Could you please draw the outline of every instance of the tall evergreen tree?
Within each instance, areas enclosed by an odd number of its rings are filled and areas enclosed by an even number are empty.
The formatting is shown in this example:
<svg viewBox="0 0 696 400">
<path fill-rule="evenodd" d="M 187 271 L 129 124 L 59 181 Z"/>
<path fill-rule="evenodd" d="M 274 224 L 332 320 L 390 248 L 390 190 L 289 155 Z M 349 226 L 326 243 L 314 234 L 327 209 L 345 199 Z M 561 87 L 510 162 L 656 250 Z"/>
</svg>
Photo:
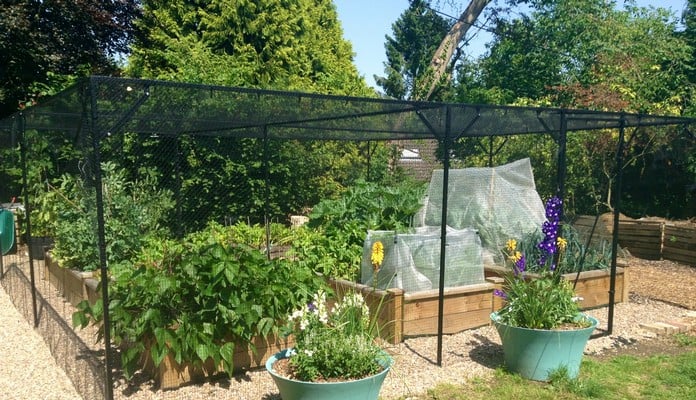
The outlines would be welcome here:
<svg viewBox="0 0 696 400">
<path fill-rule="evenodd" d="M 372 93 L 352 62 L 352 46 L 343 38 L 335 7 L 331 0 L 275 0 L 253 1 L 214 0 L 205 2 L 194 0 L 143 0 L 143 17 L 137 23 L 138 35 L 130 62 L 130 73 L 135 76 L 251 87 L 313 91 L 327 93 L 365 95 Z"/>
<path fill-rule="evenodd" d="M 143 16 L 137 23 L 137 37 L 129 63 L 129 74 L 138 77 L 231 86 L 362 96 L 376 95 L 359 74 L 354 64 L 351 44 L 344 39 L 336 9 L 331 0 L 172 0 L 142 0 Z M 220 220 L 225 215 L 238 215 L 238 208 L 249 215 L 258 217 L 268 210 L 274 218 L 281 218 L 314 205 L 322 198 L 334 195 L 354 180 L 366 177 L 368 165 L 357 144 L 342 142 L 280 141 L 273 140 L 266 143 L 256 139 L 204 138 L 184 136 L 178 139 L 183 156 L 181 192 L 191 197 L 184 206 L 199 214 Z M 386 149 L 380 145 L 381 163 L 386 165 Z M 259 189 L 265 186 L 264 180 L 271 182 L 268 191 Z M 152 166 L 166 172 L 166 164 Z M 378 168 L 370 166 L 370 174 L 374 175 Z M 374 144 L 369 151 L 374 154 Z M 262 163 L 264 153 L 268 158 Z"/>
<path fill-rule="evenodd" d="M 409 7 L 392 26 L 393 37 L 387 35 L 385 45 L 387 60 L 385 64 L 386 77 L 376 77 L 377 84 L 382 87 L 387 95 L 400 99 L 409 99 L 413 93 L 416 79 L 425 72 L 432 57 L 440 42 L 449 30 L 450 24 L 431 9 L 428 2 L 423 0 L 412 0 Z"/>
</svg>

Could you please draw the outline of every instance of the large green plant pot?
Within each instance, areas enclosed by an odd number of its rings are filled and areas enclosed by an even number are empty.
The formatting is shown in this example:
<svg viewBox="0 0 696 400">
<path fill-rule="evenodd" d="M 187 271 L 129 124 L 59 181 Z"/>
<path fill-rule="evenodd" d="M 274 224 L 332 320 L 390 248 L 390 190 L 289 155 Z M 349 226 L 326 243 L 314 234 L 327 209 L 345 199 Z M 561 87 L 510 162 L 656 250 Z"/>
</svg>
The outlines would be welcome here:
<svg viewBox="0 0 696 400">
<path fill-rule="evenodd" d="M 14 217 L 13 213 L 8 210 L 0 209 L 0 256 L 9 253 L 12 248 L 14 244 L 14 237 L 15 233 L 14 222 Z"/>
<path fill-rule="evenodd" d="M 500 322 L 498 314 L 494 312 L 490 317 L 498 332 L 503 346 L 505 365 L 509 371 L 517 373 L 525 378 L 540 381 L 549 381 L 549 374 L 561 368 L 565 368 L 569 377 L 574 379 L 578 375 L 584 348 L 592 333 L 598 323 L 597 319 L 585 315 L 591 322 L 590 327 L 573 330 L 553 330 L 531 329 L 510 326 Z"/>
<path fill-rule="evenodd" d="M 320 383 L 299 381 L 290 379 L 280 375 L 273 369 L 274 362 L 287 357 L 287 349 L 275 354 L 267 360 L 265 365 L 267 370 L 271 375 L 278 389 L 283 400 L 374 400 L 378 399 L 379 392 L 386 376 L 391 366 L 392 360 L 388 355 L 384 354 L 384 357 L 377 360 L 385 369 L 378 374 L 363 379 L 343 382 L 334 382 Z"/>
</svg>

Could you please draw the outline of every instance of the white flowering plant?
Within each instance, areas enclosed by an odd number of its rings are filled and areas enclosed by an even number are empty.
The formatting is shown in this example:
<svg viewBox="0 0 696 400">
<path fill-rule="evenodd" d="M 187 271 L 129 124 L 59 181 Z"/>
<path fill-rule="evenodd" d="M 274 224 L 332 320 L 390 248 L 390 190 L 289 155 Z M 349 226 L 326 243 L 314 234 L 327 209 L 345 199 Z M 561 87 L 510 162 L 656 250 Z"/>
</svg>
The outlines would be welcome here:
<svg viewBox="0 0 696 400">
<path fill-rule="evenodd" d="M 320 291 L 313 296 L 313 300 L 301 309 L 294 312 L 289 318 L 288 333 L 294 335 L 295 345 L 291 351 L 289 361 L 291 378 L 302 381 L 317 382 L 328 382 L 360 379 L 380 372 L 384 367 L 377 361 L 385 355 L 376 340 L 375 330 L 369 314 L 369 309 L 361 293 L 347 293 L 330 308 L 326 292 Z"/>
</svg>

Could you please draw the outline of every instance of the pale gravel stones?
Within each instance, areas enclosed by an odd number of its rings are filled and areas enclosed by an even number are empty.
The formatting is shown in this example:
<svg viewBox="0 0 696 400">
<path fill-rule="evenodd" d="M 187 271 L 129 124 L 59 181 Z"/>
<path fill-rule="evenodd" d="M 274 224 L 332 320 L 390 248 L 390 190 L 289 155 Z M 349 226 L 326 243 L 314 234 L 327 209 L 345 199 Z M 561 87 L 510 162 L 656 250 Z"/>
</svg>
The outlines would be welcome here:
<svg viewBox="0 0 696 400">
<path fill-rule="evenodd" d="M 395 363 L 385 382 L 381 395 L 382 399 L 415 396 L 440 383 L 460 383 L 475 377 L 490 376 L 494 370 L 502 365 L 502 351 L 497 333 L 493 327 L 486 326 L 481 328 L 443 337 L 442 368 L 436 365 L 437 338 L 433 337 L 413 338 L 387 349 L 395 358 Z M 32 400 L 37 399 L 67 400 L 80 399 L 69 380 L 52 358 L 44 341 L 22 316 L 17 312 L 4 290 L 0 290 L 0 378 L 0 399 Z M 262 369 L 226 379 L 164 391 L 155 389 L 152 381 L 136 380 L 136 385 L 118 384 L 114 391 L 117 400 L 174 400 L 219 399 L 278 400 L 279 396 L 269 375 Z M 640 340 L 648 340 L 657 334 L 642 328 L 640 323 L 678 320 L 689 316 L 689 311 L 673 305 L 633 295 L 630 302 L 617 304 L 614 311 L 613 334 L 590 339 L 585 354 L 600 354 L 607 350 L 625 346 Z M 596 333 L 606 332 L 608 309 L 604 307 L 587 312 L 601 321 Z M 94 342 L 88 332 L 78 331 L 85 342 Z M 51 302 L 61 301 L 54 296 L 47 296 Z"/>
<path fill-rule="evenodd" d="M 442 367 L 436 366 L 437 350 L 437 337 L 425 337 L 409 339 L 403 343 L 388 348 L 395 361 L 380 394 L 383 399 L 406 397 L 424 393 L 428 389 L 440 383 L 457 384 L 475 377 L 489 376 L 494 370 L 502 365 L 503 359 L 498 335 L 493 327 L 487 326 L 444 337 Z M 173 400 L 180 399 L 256 399 L 273 400 L 279 398 L 270 377 L 264 370 L 250 372 L 236 379 L 185 387 L 170 391 L 157 391 L 152 389 L 151 382 L 140 386 L 140 391 L 129 396 L 118 395 L 118 399 L 140 400 L 153 399 Z M 615 307 L 613 334 L 591 339 L 586 348 L 586 354 L 600 354 L 607 350 L 628 345 L 637 341 L 649 339 L 654 334 L 641 328 L 638 321 L 647 320 L 677 319 L 686 316 L 687 310 L 660 302 L 641 299 L 640 303 L 619 303 Z M 604 307 L 587 312 L 601 321 L 596 333 L 606 332 L 608 308 Z"/>
<path fill-rule="evenodd" d="M 4 290 L 0 289 L 0 398 L 6 400 L 33 400 L 37 399 L 56 400 L 74 400 L 81 399 L 64 372 L 56 363 L 43 339 L 17 311 Z"/>
</svg>

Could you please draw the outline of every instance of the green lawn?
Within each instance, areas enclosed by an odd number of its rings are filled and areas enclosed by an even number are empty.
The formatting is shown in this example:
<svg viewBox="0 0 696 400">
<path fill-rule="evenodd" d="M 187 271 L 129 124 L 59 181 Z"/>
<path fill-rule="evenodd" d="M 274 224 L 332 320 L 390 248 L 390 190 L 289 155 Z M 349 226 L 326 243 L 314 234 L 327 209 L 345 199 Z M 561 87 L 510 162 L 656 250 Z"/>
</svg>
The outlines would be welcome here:
<svg viewBox="0 0 696 400">
<path fill-rule="evenodd" d="M 554 377 L 550 383 L 540 383 L 526 380 L 499 369 L 491 378 L 473 380 L 462 385 L 441 385 L 429 391 L 428 394 L 417 398 L 423 400 L 458 400 L 547 399 L 577 400 L 584 399 L 615 399 L 696 400 L 696 335 L 675 335 L 674 344 L 676 351 L 671 351 L 669 355 L 659 354 L 648 356 L 619 355 L 611 358 L 600 360 L 586 357 L 583 361 L 579 378 L 572 380 L 566 378 L 561 372 Z"/>
</svg>

